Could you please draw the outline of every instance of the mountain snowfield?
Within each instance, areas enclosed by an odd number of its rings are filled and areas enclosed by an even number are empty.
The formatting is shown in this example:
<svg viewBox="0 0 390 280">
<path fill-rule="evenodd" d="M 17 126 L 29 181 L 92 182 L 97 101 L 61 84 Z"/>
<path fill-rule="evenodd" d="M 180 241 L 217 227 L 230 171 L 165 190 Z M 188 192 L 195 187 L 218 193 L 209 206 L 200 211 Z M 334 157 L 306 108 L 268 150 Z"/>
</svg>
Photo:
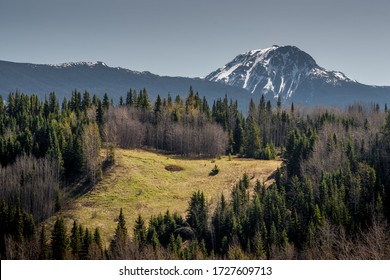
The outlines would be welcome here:
<svg viewBox="0 0 390 280">
<path fill-rule="evenodd" d="M 230 85 L 246 89 L 255 95 L 259 94 L 263 94 L 270 99 L 274 99 L 280 96 L 282 100 L 289 101 L 295 101 L 311 104 L 315 103 L 318 104 L 323 103 L 337 105 L 338 101 L 343 104 L 347 101 L 357 102 L 361 101 L 365 102 L 370 100 L 371 96 L 373 102 L 378 102 L 377 91 L 388 91 L 388 98 L 390 95 L 390 87 L 372 87 L 363 85 L 348 77 L 344 73 L 337 71 L 329 71 L 319 66 L 313 58 L 305 52 L 294 46 L 279 46 L 275 45 L 265 49 L 252 50 L 237 56 L 223 67 L 209 74 L 205 79 Z M 331 95 L 341 95 L 339 100 L 330 100 Z M 362 95 L 362 91 L 367 91 L 366 96 Z"/>
</svg>

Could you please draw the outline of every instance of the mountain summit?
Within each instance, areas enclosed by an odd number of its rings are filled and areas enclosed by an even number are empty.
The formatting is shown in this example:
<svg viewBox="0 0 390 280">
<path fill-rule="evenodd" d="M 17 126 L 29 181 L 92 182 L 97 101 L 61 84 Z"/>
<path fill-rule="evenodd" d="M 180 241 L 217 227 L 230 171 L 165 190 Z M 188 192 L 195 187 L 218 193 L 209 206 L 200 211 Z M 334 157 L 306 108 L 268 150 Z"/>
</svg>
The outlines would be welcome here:
<svg viewBox="0 0 390 280">
<path fill-rule="evenodd" d="M 313 58 L 305 52 L 294 46 L 279 46 L 275 45 L 269 48 L 254 50 L 239 55 L 223 67 L 209 74 L 205 79 L 230 85 L 246 89 L 253 94 L 263 94 L 269 98 L 278 98 L 279 96 L 284 100 L 288 100 L 311 104 L 328 104 L 337 105 L 356 101 L 371 102 L 377 102 L 385 100 L 389 101 L 390 93 L 390 87 L 377 87 L 364 85 L 359 83 L 355 80 L 351 79 L 341 72 L 335 71 L 329 71 L 319 66 Z"/>
</svg>

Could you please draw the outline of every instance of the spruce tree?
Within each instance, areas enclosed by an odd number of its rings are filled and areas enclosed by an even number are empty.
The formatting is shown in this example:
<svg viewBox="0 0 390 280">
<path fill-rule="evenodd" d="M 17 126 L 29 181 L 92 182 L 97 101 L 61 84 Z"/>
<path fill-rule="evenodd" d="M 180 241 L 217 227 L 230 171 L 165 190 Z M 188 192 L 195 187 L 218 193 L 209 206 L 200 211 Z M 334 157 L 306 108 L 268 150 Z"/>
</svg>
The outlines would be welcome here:
<svg viewBox="0 0 390 280">
<path fill-rule="evenodd" d="M 172 109 L 173 103 L 172 102 L 172 98 L 170 94 L 168 93 L 167 101 L 167 105 L 169 110 Z"/>
<path fill-rule="evenodd" d="M 82 105 L 82 109 L 85 111 L 89 108 L 90 108 L 92 104 L 91 101 L 90 95 L 88 91 L 85 91 L 83 95 Z"/>
<path fill-rule="evenodd" d="M 94 234 L 93 236 L 93 240 L 94 242 L 97 246 L 101 252 L 102 254 L 103 252 L 103 242 L 99 228 L 95 228 Z"/>
<path fill-rule="evenodd" d="M 126 101 L 126 105 L 131 106 L 133 105 L 133 96 L 132 89 L 131 89 L 127 92 Z"/>
<path fill-rule="evenodd" d="M 206 239 L 207 227 L 207 221 L 208 211 L 205 199 L 203 192 L 198 191 L 193 193 L 191 197 L 187 211 L 187 221 L 194 230 L 198 239 L 198 240 Z"/>
<path fill-rule="evenodd" d="M 245 141 L 244 152 L 247 157 L 254 158 L 259 158 L 261 154 L 261 149 L 262 147 L 260 133 L 260 129 L 256 122 L 252 120 L 248 122 L 247 134 L 246 132 Z"/>
<path fill-rule="evenodd" d="M 251 99 L 249 104 L 249 108 L 247 121 L 250 122 L 257 122 L 257 117 L 258 115 L 256 106 L 253 100 L 254 99 Z"/>
<path fill-rule="evenodd" d="M 144 220 L 142 218 L 139 214 L 135 222 L 134 231 L 134 236 L 137 241 L 138 241 L 141 248 L 145 245 L 147 236 L 147 233 Z"/>
<path fill-rule="evenodd" d="M 128 236 L 125 218 L 123 214 L 123 211 L 121 207 L 120 212 L 118 219 L 117 227 L 115 233 L 114 239 L 111 241 L 110 248 L 111 255 L 115 258 L 123 258 L 125 253 L 126 252 L 129 240 L 128 241 Z"/>
<path fill-rule="evenodd" d="M 155 114 L 156 119 L 158 114 L 161 110 L 162 104 L 162 101 L 160 95 L 158 95 L 154 105 L 154 109 L 153 110 Z"/>
<path fill-rule="evenodd" d="M 110 104 L 110 103 L 107 93 L 105 93 L 103 97 L 103 100 L 102 105 L 105 111 L 106 110 L 109 108 Z"/>
<path fill-rule="evenodd" d="M 237 116 L 236 118 L 236 122 L 233 134 L 234 143 L 233 144 L 233 153 L 236 154 L 240 153 L 243 151 L 244 137 L 244 133 L 241 117 Z"/>
<path fill-rule="evenodd" d="M 69 242 L 66 231 L 66 229 L 63 218 L 62 217 L 58 217 L 54 225 L 51 236 L 51 244 L 52 258 L 56 260 L 61 260 L 66 259 Z"/>
<path fill-rule="evenodd" d="M 76 221 L 74 221 L 73 224 L 71 231 L 70 242 L 71 251 L 73 255 L 76 259 L 79 258 L 79 255 L 81 251 L 81 240 L 80 231 Z"/>
<path fill-rule="evenodd" d="M 155 251 L 160 247 L 160 244 L 157 232 L 155 228 L 153 226 L 152 228 L 149 232 L 148 230 L 148 238 L 149 242 L 152 246 Z"/>
<path fill-rule="evenodd" d="M 53 114 L 56 117 L 58 117 L 60 112 L 58 100 L 57 100 L 55 92 L 51 92 L 49 96 L 49 112 Z"/>
<path fill-rule="evenodd" d="M 92 235 L 88 228 L 85 229 L 87 230 L 85 230 L 82 242 L 81 251 L 81 257 L 84 259 L 88 259 L 89 257 L 90 247 L 92 243 L 93 240 Z"/>
<path fill-rule="evenodd" d="M 171 233 L 168 246 L 168 250 L 174 254 L 175 255 L 177 255 L 177 248 L 176 239 L 173 233 L 172 235 Z"/>
<path fill-rule="evenodd" d="M 96 122 L 100 125 L 102 125 L 104 122 L 104 107 L 100 100 L 98 100 L 98 103 L 96 107 Z"/>
</svg>

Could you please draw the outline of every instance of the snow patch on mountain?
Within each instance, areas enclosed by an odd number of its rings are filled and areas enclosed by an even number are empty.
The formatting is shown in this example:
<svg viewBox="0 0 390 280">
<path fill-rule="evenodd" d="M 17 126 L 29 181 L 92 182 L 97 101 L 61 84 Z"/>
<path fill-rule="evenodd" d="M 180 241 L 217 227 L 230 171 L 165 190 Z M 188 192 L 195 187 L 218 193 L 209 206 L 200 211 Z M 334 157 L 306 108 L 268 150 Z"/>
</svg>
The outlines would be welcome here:
<svg viewBox="0 0 390 280">
<path fill-rule="evenodd" d="M 84 62 L 81 61 L 77 62 L 70 62 L 55 64 L 47 64 L 45 65 L 57 68 L 65 68 L 83 66 L 91 67 L 98 66 L 102 66 L 107 67 L 107 65 L 103 62 L 99 61 L 93 62 Z"/>
<path fill-rule="evenodd" d="M 229 69 L 223 69 L 218 77 L 216 81 L 218 81 L 222 80 L 227 83 L 228 83 L 229 79 L 231 73 L 237 69 L 237 68 L 241 66 L 241 64 L 236 64 L 238 65 L 235 65 Z"/>
</svg>

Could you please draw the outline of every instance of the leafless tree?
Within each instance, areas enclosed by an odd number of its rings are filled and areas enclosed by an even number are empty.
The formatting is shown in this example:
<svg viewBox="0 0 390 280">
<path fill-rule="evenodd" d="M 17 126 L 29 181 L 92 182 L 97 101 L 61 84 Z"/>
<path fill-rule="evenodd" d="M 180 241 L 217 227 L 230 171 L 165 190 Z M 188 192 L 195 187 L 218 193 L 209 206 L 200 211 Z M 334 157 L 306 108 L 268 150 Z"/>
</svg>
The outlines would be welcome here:
<svg viewBox="0 0 390 280">
<path fill-rule="evenodd" d="M 20 205 L 25 211 L 34 215 L 35 220 L 41 221 L 53 214 L 55 205 L 56 195 L 60 185 L 59 176 L 59 162 L 48 157 L 37 159 L 32 156 L 25 155 L 17 158 L 14 164 L 0 168 L 0 197 L 6 201 L 16 203 L 20 203 Z"/>
<path fill-rule="evenodd" d="M 183 119 L 180 122 L 172 121 L 170 112 L 165 109 L 157 114 L 131 107 L 122 106 L 118 108 L 110 108 L 106 114 L 106 123 L 104 129 L 104 137 L 105 141 L 113 143 L 123 148 L 139 148 L 145 145 L 151 147 L 168 151 L 186 156 L 213 156 L 224 154 L 227 148 L 228 138 L 227 134 L 219 124 L 211 124 L 204 115 L 199 112 L 193 112 L 192 115 L 183 115 Z"/>
<path fill-rule="evenodd" d="M 97 182 L 96 181 L 100 178 L 101 167 L 100 154 L 100 136 L 98 128 L 96 123 L 92 123 L 84 126 L 82 137 L 83 156 L 83 160 L 86 172 L 93 184 Z"/>
</svg>

